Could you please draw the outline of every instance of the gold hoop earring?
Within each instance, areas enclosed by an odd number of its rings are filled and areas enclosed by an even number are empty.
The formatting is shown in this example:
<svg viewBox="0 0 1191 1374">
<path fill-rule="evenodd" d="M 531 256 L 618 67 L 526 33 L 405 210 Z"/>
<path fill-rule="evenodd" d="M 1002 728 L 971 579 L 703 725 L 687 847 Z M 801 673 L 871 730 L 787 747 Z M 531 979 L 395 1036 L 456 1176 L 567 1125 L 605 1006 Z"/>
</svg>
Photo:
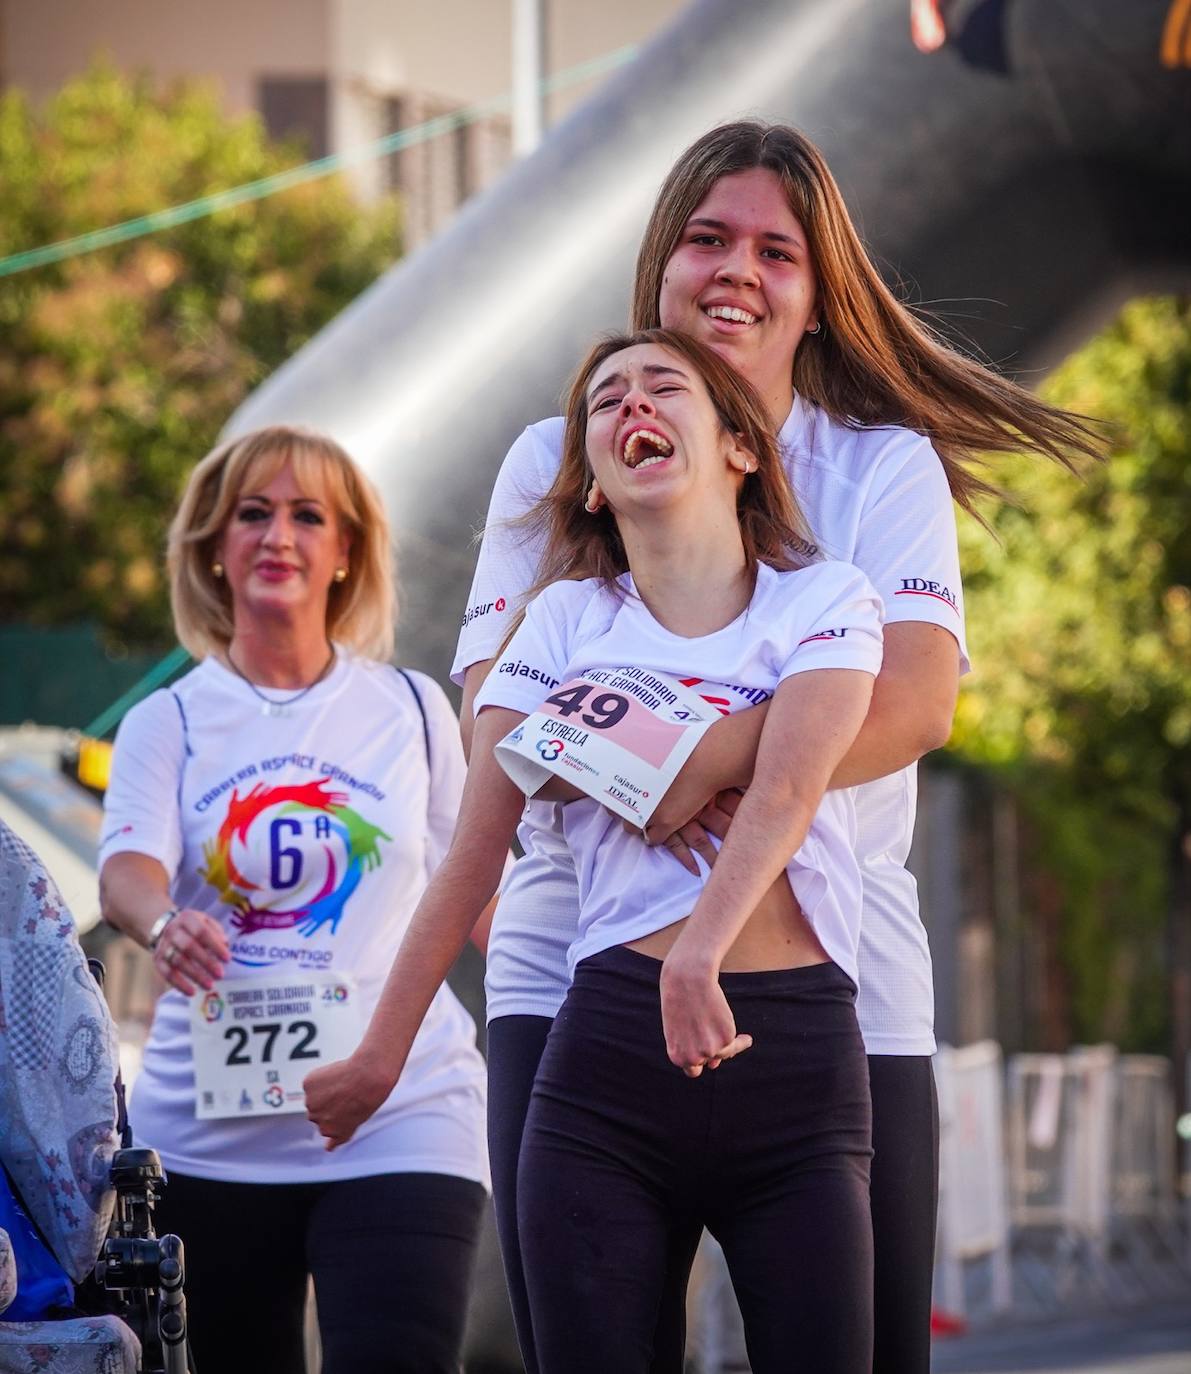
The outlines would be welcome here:
<svg viewBox="0 0 1191 1374">
<path fill-rule="evenodd" d="M 348 578 L 348 569 L 341 567 L 334 570 L 333 579 L 336 583 L 343 583 Z"/>
<path fill-rule="evenodd" d="M 220 561 L 215 561 L 211 566 L 211 574 L 217 579 L 222 579 L 224 576 L 224 566 Z"/>
</svg>

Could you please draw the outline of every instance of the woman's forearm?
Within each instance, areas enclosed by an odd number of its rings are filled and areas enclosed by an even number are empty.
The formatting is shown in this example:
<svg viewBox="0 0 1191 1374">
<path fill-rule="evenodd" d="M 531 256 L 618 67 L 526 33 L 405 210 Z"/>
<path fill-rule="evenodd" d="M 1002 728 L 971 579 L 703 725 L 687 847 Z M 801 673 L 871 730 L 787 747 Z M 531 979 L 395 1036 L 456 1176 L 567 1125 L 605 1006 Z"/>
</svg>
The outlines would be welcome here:
<svg viewBox="0 0 1191 1374">
<path fill-rule="evenodd" d="M 149 934 L 159 917 L 173 906 L 166 869 L 159 861 L 147 855 L 134 852 L 122 852 L 106 860 L 100 872 L 99 883 L 101 912 L 105 921 L 143 946 L 147 946 Z"/>
<path fill-rule="evenodd" d="M 473 751 L 454 836 L 447 853 L 422 896 L 408 926 L 357 1055 L 377 1081 L 395 1085 L 418 1030 L 435 995 L 499 887 L 510 843 L 524 805 L 524 797 L 495 761 L 492 746 L 524 717 L 504 709 L 485 710 L 477 721 Z"/>
<path fill-rule="evenodd" d="M 766 703 L 736 712 L 716 722 L 703 734 L 691 755 L 660 801 L 645 828 L 645 835 L 650 843 L 660 843 L 680 829 L 699 813 L 711 798 L 730 789 L 744 790 L 752 781 L 759 744 L 771 703 Z"/>
<path fill-rule="evenodd" d="M 474 845 L 462 845 L 449 852 L 420 900 L 398 951 L 358 1053 L 390 1088 L 398 1081 L 410 1048 L 433 1000 L 499 886 L 507 843 L 502 848 L 490 847 L 487 852 Z"/>
<path fill-rule="evenodd" d="M 803 842 L 820 800 L 792 778 L 775 783 L 756 781 L 743 797 L 715 865 L 674 949 L 705 968 L 715 974 L 749 918 Z"/>
<path fill-rule="evenodd" d="M 758 769 L 739 806 L 716 863 L 672 953 L 683 947 L 681 957 L 716 969 L 756 907 L 804 841 L 832 773 L 859 730 L 870 700 L 873 678 L 862 672 L 836 669 L 805 673 L 782 684 L 767 719 Z"/>
<path fill-rule="evenodd" d="M 946 743 L 951 731 L 959 680 L 959 649 L 953 634 L 928 622 L 900 622 L 886 627 L 884 635 L 885 655 L 881 672 L 875 682 L 871 704 L 859 733 L 833 773 L 828 787 L 835 789 L 855 786 L 896 773 Z"/>
<path fill-rule="evenodd" d="M 959 674 L 959 649 L 953 634 L 928 622 L 898 622 L 885 628 L 883 667 L 875 682 L 868 716 L 826 785 L 831 789 L 852 787 L 898 772 L 947 742 L 954 713 Z M 747 788 L 752 782 L 760 742 L 771 701 L 727 716 L 707 731 L 658 807 L 646 831 L 652 842 L 665 838 L 694 818 L 710 798 L 722 791 Z"/>
</svg>

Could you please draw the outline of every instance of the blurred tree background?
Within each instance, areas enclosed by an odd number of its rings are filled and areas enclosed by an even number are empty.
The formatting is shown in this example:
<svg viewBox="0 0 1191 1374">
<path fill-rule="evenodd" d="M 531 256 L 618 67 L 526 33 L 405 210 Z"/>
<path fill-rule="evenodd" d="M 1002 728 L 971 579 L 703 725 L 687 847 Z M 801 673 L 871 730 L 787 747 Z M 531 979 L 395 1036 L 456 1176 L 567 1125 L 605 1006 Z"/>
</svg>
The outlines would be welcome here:
<svg viewBox="0 0 1191 1374">
<path fill-rule="evenodd" d="M 1043 1022 L 1031 1038 L 1052 1048 L 1107 1038 L 1128 1049 L 1191 1049 L 1191 301 L 1140 298 L 1049 378 L 1042 391 L 1053 402 L 1109 422 L 1112 458 L 1077 481 L 1057 466 L 1024 457 L 994 469 L 1010 500 L 987 512 L 999 543 L 969 520 L 961 528 L 968 634 L 976 671 L 963 690 L 950 749 L 956 757 L 990 768 L 1015 797 L 1022 824 L 1026 872 L 1022 906 L 1039 939 L 1044 971 Z"/>
<path fill-rule="evenodd" d="M 396 204 L 361 208 L 338 179 L 327 178 L 136 241 L 0 279 L 0 621 L 48 627 L 92 621 L 110 646 L 172 643 L 161 554 L 165 527 L 188 469 L 208 450 L 234 406 L 400 256 Z M 4 187 L 0 256 L 69 238 L 273 174 L 304 161 L 304 149 L 269 142 L 257 117 L 228 119 L 212 91 L 195 83 L 160 92 L 147 80 L 131 80 L 102 65 L 64 87 L 44 109 L 35 111 L 17 88 L 0 94 L 0 182 Z"/>
<path fill-rule="evenodd" d="M 1045 383 L 1049 399 L 1109 422 L 1114 456 L 1079 479 L 1040 460 L 997 461 L 992 473 L 1010 498 L 987 511 L 996 539 L 967 520 L 961 526 L 973 675 L 965 685 L 947 761 L 1012 799 L 1021 839 L 1021 917 L 1043 982 L 1027 1042 L 1042 1047 L 1109 1038 L 1126 1049 L 1167 1050 L 1191 1044 L 1191 304 L 1181 299 L 1138 300 Z M 172 644 L 162 554 L 166 524 L 186 474 L 242 398 L 375 279 L 400 254 L 397 206 L 362 207 L 330 178 L 143 239 L 0 280 L 0 648 L 29 644 L 29 627 L 87 627 L 112 657 L 140 647 L 155 656 Z M 163 93 L 99 66 L 35 112 L 16 90 L 0 96 L 0 180 L 6 189 L 0 255 L 70 237 L 266 176 L 302 160 L 302 149 L 269 144 L 257 119 L 228 120 L 209 91 L 191 84 Z M 97 711 L 118 692 L 90 666 Z M 58 701 L 47 671 L 35 690 L 38 708 Z M 47 723 L 84 724 L 47 705 Z M 135 658 L 126 664 L 124 686 L 140 672 Z"/>
</svg>

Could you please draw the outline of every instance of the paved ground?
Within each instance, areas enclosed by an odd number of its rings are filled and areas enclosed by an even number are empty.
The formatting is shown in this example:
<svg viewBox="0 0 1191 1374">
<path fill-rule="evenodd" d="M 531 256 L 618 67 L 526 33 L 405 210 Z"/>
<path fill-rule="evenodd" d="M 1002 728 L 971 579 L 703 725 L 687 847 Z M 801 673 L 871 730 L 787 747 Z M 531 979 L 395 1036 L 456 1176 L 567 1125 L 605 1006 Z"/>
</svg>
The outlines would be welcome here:
<svg viewBox="0 0 1191 1374">
<path fill-rule="evenodd" d="M 932 1365 L 933 1374 L 1191 1374 L 1191 1300 L 1181 1303 L 1094 1318 L 1070 1319 L 979 1331 L 962 1337 L 937 1340 Z"/>
</svg>

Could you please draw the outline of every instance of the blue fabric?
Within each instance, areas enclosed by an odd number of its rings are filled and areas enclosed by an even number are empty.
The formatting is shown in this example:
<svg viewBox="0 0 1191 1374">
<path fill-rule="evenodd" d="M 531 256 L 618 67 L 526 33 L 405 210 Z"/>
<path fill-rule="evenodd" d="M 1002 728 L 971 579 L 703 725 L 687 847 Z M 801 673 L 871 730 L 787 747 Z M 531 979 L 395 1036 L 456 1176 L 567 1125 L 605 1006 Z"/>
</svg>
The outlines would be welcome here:
<svg viewBox="0 0 1191 1374">
<path fill-rule="evenodd" d="M 7 1175 L 0 1169 L 0 1228 L 8 1233 L 12 1246 L 17 1272 L 17 1295 L 4 1314 L 4 1321 L 37 1321 L 48 1315 L 52 1309 L 69 1308 L 73 1305 L 74 1293 L 70 1278 L 43 1242 L 12 1190 Z"/>
</svg>

